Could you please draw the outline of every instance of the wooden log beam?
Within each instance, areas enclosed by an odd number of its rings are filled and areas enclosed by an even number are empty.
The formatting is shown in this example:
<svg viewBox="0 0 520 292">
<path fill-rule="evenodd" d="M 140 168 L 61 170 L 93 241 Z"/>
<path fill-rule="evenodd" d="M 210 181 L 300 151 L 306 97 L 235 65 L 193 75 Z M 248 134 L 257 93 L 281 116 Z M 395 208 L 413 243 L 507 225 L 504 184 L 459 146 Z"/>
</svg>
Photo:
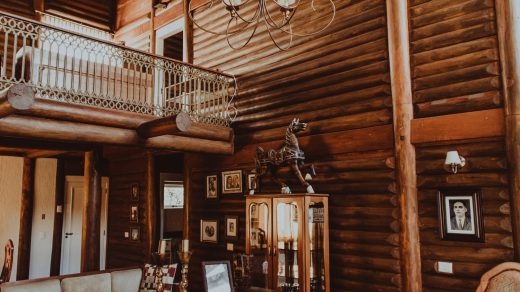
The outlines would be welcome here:
<svg viewBox="0 0 520 292">
<path fill-rule="evenodd" d="M 99 270 L 100 248 L 100 229 L 101 207 L 101 157 L 100 148 L 94 150 L 85 152 L 84 159 L 84 180 L 83 215 L 82 234 L 81 257 L 81 272 L 86 272 Z"/>
<path fill-rule="evenodd" d="M 501 73 L 504 92 L 505 108 L 505 122 L 506 148 L 509 167 L 511 196 L 512 214 L 512 221 L 514 240 L 514 254 L 515 260 L 520 261 L 520 2 L 516 0 L 495 0 L 496 7 L 498 30 L 499 46 L 501 58 Z"/>
<path fill-rule="evenodd" d="M 212 141 L 196 138 L 167 135 L 151 138 L 141 141 L 136 131 L 133 130 L 71 122 L 19 116 L 10 116 L 0 120 L 0 133 L 1 135 L 25 138 L 62 141 L 80 143 L 93 143 L 117 145 L 138 146 L 143 146 L 154 149 L 158 149 L 188 151 L 221 154 L 233 154 L 233 143 L 221 141 Z"/>
<path fill-rule="evenodd" d="M 182 136 L 199 138 L 211 140 L 225 141 L 230 142 L 233 138 L 233 130 L 228 127 L 204 124 L 192 121 L 187 113 L 180 113 L 174 116 L 157 119 L 142 124 L 136 129 L 140 137 L 145 139 L 169 134 Z"/>
<path fill-rule="evenodd" d="M 193 45 L 194 41 L 193 30 L 193 23 L 190 17 L 191 12 L 189 7 L 190 5 L 190 0 L 184 0 L 183 3 L 184 28 L 185 45 L 186 55 L 186 62 L 190 64 L 193 64 L 194 58 L 194 50 Z"/>
<path fill-rule="evenodd" d="M 402 291 L 422 291 L 421 258 L 419 234 L 417 190 L 416 185 L 415 150 L 411 142 L 411 122 L 413 118 L 412 88 L 410 66 L 409 30 L 408 13 L 408 1 L 400 1 L 386 0 L 390 67 L 394 114 L 394 137 L 398 188 L 401 228 L 400 234 L 401 260 Z"/>
<path fill-rule="evenodd" d="M 0 118 L 13 114 L 19 110 L 26 110 L 30 108 L 33 104 L 35 99 L 35 94 L 34 90 L 30 87 L 26 85 L 20 84 L 15 84 L 4 90 L 0 92 Z"/>
<path fill-rule="evenodd" d="M 147 239 L 147 243 L 148 253 L 147 258 L 152 261 L 152 256 L 156 246 L 156 241 L 155 240 L 157 237 L 155 225 L 156 218 L 155 189 L 155 171 L 154 154 L 151 150 L 146 152 L 147 169 L 146 178 L 147 182 L 146 203 L 146 217 Z"/>
<path fill-rule="evenodd" d="M 35 160 L 33 159 L 24 158 L 23 170 L 21 203 L 20 218 L 20 228 L 18 246 L 17 272 L 16 279 L 17 281 L 21 280 L 25 280 L 29 278 L 30 257 L 31 247 L 32 224 L 34 201 L 34 184 L 35 164 Z"/>
<path fill-rule="evenodd" d="M 418 144 L 435 143 L 447 141 L 451 141 L 477 139 L 499 137 L 504 136 L 505 132 L 504 117 L 504 111 L 500 109 L 487 110 L 440 116 L 412 120 L 412 144 Z"/>
</svg>

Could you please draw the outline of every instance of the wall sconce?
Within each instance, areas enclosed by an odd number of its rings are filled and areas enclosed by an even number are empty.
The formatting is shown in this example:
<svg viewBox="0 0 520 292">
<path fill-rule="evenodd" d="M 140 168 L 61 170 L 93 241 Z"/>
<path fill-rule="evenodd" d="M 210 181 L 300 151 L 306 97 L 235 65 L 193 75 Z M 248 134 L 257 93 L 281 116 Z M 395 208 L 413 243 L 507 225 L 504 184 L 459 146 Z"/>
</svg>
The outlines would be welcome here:
<svg viewBox="0 0 520 292">
<path fill-rule="evenodd" d="M 446 157 L 444 167 L 446 171 L 451 172 L 455 174 L 457 173 L 458 169 L 464 167 L 466 161 L 463 157 L 459 155 L 457 151 L 448 151 L 446 155 Z"/>
</svg>

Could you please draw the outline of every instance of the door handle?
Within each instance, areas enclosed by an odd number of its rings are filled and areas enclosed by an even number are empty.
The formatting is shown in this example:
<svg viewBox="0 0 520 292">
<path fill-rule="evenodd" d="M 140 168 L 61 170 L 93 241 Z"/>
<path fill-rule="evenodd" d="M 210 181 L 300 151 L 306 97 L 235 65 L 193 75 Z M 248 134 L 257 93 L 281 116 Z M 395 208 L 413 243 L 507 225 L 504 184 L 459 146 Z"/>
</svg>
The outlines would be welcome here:
<svg viewBox="0 0 520 292">
<path fill-rule="evenodd" d="M 66 236 L 73 235 L 73 233 L 65 233 Z"/>
</svg>

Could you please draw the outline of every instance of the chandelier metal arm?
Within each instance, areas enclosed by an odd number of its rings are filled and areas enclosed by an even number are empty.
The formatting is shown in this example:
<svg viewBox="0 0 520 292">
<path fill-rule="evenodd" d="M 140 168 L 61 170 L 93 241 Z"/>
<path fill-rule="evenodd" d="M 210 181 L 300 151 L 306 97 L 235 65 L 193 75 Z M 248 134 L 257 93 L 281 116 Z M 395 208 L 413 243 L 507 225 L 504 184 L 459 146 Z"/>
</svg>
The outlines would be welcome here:
<svg viewBox="0 0 520 292">
<path fill-rule="evenodd" d="M 329 21 L 322 27 L 309 33 L 302 32 L 300 33 L 293 31 L 293 26 L 292 22 L 296 17 L 296 12 L 298 8 L 303 0 L 286 0 L 282 6 L 278 0 L 272 0 L 280 9 L 282 20 L 278 21 L 274 14 L 268 8 L 267 0 L 212 0 L 197 8 L 202 10 L 211 9 L 215 3 L 222 2 L 226 7 L 229 13 L 230 20 L 228 22 L 224 32 L 219 32 L 205 27 L 196 21 L 192 12 L 188 14 L 194 25 L 205 32 L 226 37 L 226 41 L 231 48 L 236 50 L 244 47 L 250 43 L 256 32 L 260 21 L 263 21 L 269 36 L 273 42 L 280 50 L 284 51 L 288 49 L 293 45 L 293 36 L 311 36 L 322 32 L 330 26 L 335 18 L 336 14 L 336 7 L 333 0 L 328 0 L 331 8 L 332 14 Z M 248 28 L 252 30 L 243 44 L 235 47 L 230 38 L 241 33 L 245 33 Z M 289 35 L 289 40 L 287 46 L 283 46 L 282 42 L 276 40 L 274 36 L 274 30 L 279 30 Z M 248 6 L 245 13 L 241 13 L 238 9 L 253 1 L 257 1 L 255 13 Z M 309 0 L 312 9 L 311 13 L 319 13 L 314 0 Z M 254 14 L 249 18 L 244 17 L 249 11 Z M 189 7 L 190 11 L 192 11 L 190 0 Z M 325 19 L 319 16 L 320 22 Z M 295 2 L 289 5 L 289 1 Z M 328 6 L 326 1 L 324 6 Z"/>
<path fill-rule="evenodd" d="M 331 0 L 327 0 L 330 2 L 332 9 L 332 16 L 330 19 L 330 20 L 325 26 L 318 30 L 314 31 L 310 33 L 298 33 L 290 31 L 286 31 L 283 26 L 279 29 L 286 33 L 291 34 L 295 36 L 302 37 L 314 35 L 322 32 L 330 26 L 335 18 L 336 12 L 335 5 L 333 1 Z M 312 5 L 314 11 L 315 10 L 314 5 L 314 1 L 312 1 Z"/>
<path fill-rule="evenodd" d="M 231 48 L 236 50 L 244 47 L 250 42 L 254 35 L 256 31 L 258 26 L 258 22 L 256 22 L 254 27 L 252 30 L 252 32 L 247 39 L 243 44 L 243 45 L 237 47 L 233 46 L 230 40 L 230 35 L 232 35 L 233 34 L 229 34 L 226 36 L 226 40 L 228 44 Z M 233 19 L 231 19 L 229 23 L 228 21 L 228 28 L 229 30 L 230 23 Z"/>
</svg>

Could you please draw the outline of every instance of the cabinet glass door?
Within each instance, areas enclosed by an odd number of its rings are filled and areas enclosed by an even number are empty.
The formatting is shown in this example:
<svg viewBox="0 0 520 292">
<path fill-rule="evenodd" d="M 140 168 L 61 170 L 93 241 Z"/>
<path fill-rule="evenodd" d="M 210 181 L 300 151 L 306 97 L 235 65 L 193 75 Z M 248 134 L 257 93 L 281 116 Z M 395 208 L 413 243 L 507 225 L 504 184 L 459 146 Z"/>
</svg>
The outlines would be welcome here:
<svg viewBox="0 0 520 292">
<path fill-rule="evenodd" d="M 252 255 L 251 262 L 251 285 L 254 287 L 258 287 L 268 289 L 270 282 L 269 278 L 270 272 L 269 265 L 270 267 L 270 248 L 269 244 L 270 236 L 269 234 L 270 230 L 269 226 L 270 222 L 269 205 L 264 202 L 251 202 L 249 205 L 249 254 Z"/>
<path fill-rule="evenodd" d="M 308 279 L 310 286 L 310 292 L 326 292 L 326 282 L 329 279 L 325 279 L 325 251 L 324 247 L 325 217 L 325 210 L 323 202 L 310 202 L 308 210 L 308 232 L 307 245 L 309 246 L 310 254 L 310 268 L 309 273 L 310 279 Z"/>
<path fill-rule="evenodd" d="M 277 255 L 275 265 L 275 280 L 276 291 L 289 292 L 296 292 L 300 291 L 300 274 L 302 270 L 301 243 L 300 237 L 301 235 L 301 222 L 302 211 L 297 202 L 283 202 L 277 201 L 275 205 L 276 210 L 276 230 L 275 255 Z"/>
</svg>

